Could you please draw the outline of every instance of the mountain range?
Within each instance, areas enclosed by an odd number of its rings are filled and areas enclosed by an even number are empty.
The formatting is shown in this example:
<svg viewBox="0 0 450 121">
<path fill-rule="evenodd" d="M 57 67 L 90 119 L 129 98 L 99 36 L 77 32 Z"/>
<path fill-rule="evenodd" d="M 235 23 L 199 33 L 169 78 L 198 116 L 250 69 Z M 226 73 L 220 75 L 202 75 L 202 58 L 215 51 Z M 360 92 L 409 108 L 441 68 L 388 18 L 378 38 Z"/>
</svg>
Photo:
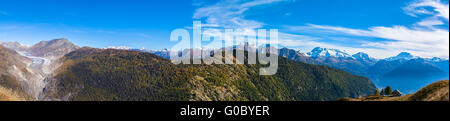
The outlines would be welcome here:
<svg viewBox="0 0 450 121">
<path fill-rule="evenodd" d="M 306 54 L 290 49 L 284 48 L 280 49 L 280 53 L 279 55 L 295 61 L 328 66 L 344 70 L 353 74 L 370 78 L 378 87 L 383 88 L 381 87 L 391 86 L 400 90 L 406 93 L 412 93 L 437 80 L 449 79 L 449 60 L 435 57 L 433 58 L 424 58 L 416 56 L 406 52 L 401 52 L 396 56 L 383 59 L 376 59 L 369 56 L 368 54 L 361 52 L 351 55 L 343 51 L 336 49 L 330 49 L 317 47 Z"/>
<path fill-rule="evenodd" d="M 449 71 L 449 63 L 448 59 L 436 58 L 422 58 L 406 52 L 402 52 L 396 56 L 383 59 L 376 59 L 369 56 L 368 54 L 361 52 L 351 55 L 342 50 L 323 48 L 318 47 L 307 53 L 303 53 L 292 49 L 284 48 L 279 49 L 278 56 L 291 60 L 289 63 L 297 63 L 311 65 L 309 66 L 320 65 L 327 66 L 332 68 L 318 69 L 322 71 L 334 68 L 346 71 L 352 74 L 368 78 L 372 80 L 365 84 L 357 84 L 357 90 L 337 89 L 346 92 L 341 94 L 335 94 L 340 91 L 333 90 L 334 95 L 327 91 L 322 91 L 314 96 L 309 96 L 295 97 L 306 92 L 299 93 L 295 89 L 293 92 L 287 91 L 292 89 L 293 83 L 307 83 L 310 89 L 313 86 L 324 86 L 325 83 L 314 85 L 313 82 L 303 81 L 308 79 L 305 73 L 304 66 L 295 72 L 290 67 L 280 68 L 280 70 L 291 70 L 279 74 L 292 76 L 282 78 L 277 76 L 270 78 L 274 82 L 290 80 L 299 78 L 291 75 L 300 75 L 302 81 L 298 82 L 284 82 L 282 87 L 288 88 L 281 91 L 271 92 L 271 94 L 280 93 L 284 92 L 283 97 L 274 98 L 266 93 L 255 93 L 251 96 L 238 93 L 226 94 L 222 92 L 232 92 L 238 90 L 248 90 L 249 87 L 243 88 L 237 88 L 243 85 L 232 83 L 227 83 L 220 95 L 217 90 L 211 87 L 202 91 L 192 91 L 192 85 L 190 81 L 191 88 L 180 91 L 173 95 L 184 95 L 183 98 L 173 98 L 169 99 L 155 98 L 135 98 L 131 97 L 123 98 L 119 98 L 116 93 L 106 94 L 116 98 L 106 97 L 98 99 L 91 96 L 80 98 L 74 97 L 75 93 L 79 96 L 80 90 L 84 90 L 86 86 L 81 84 L 91 83 L 87 80 L 83 80 L 79 82 L 70 82 L 69 85 L 61 86 L 62 77 L 68 78 L 68 75 L 74 75 L 74 77 L 80 77 L 91 80 L 97 80 L 99 81 L 105 78 L 98 79 L 98 70 L 91 70 L 93 65 L 97 65 L 97 68 L 108 68 L 103 66 L 113 63 L 102 63 L 90 60 L 82 66 L 73 63 L 80 63 L 84 62 L 86 57 L 90 57 L 93 59 L 99 59 L 104 56 L 105 61 L 116 61 L 129 54 L 136 55 L 156 54 L 150 58 L 138 58 L 128 57 L 124 61 L 130 61 L 159 60 L 156 62 L 166 62 L 157 64 L 160 70 L 162 65 L 169 65 L 174 67 L 180 68 L 181 72 L 168 72 L 164 75 L 186 72 L 183 67 L 168 64 L 167 59 L 170 59 L 170 50 L 166 49 L 160 50 L 152 50 L 125 48 L 104 49 L 86 48 L 81 48 L 73 44 L 66 39 L 57 39 L 49 41 L 43 41 L 30 47 L 24 46 L 17 42 L 11 42 L 1 43 L 2 61 L 3 65 L 0 65 L 1 86 L 14 89 L 21 94 L 27 94 L 38 100 L 331 100 L 346 97 L 355 97 L 367 95 L 375 88 L 372 84 L 372 82 L 379 88 L 390 86 L 407 93 L 413 93 L 417 90 L 437 80 L 448 79 Z M 253 80 L 260 80 L 250 76 L 245 84 L 251 84 L 252 92 L 257 92 L 266 87 L 262 86 L 258 87 Z M 109 92 L 105 85 L 99 85 L 103 89 L 92 92 L 88 91 L 87 95 Z M 209 80 L 202 76 L 185 74 L 185 78 L 189 77 L 193 80 Z M 246 71 L 242 71 L 243 75 L 237 74 L 236 77 L 245 77 L 252 72 L 247 71 L 256 68 L 248 65 Z M 124 75 L 118 77 L 107 77 L 107 75 L 102 75 L 110 80 L 122 80 L 128 76 Z M 327 73 L 342 73 L 338 76 L 349 77 L 355 78 L 338 70 L 334 72 L 324 71 Z M 205 66 L 189 67 L 192 68 L 204 68 L 204 70 L 220 70 L 220 69 L 205 68 Z M 160 86 L 164 91 L 177 89 L 171 89 L 167 86 Z M 218 79 L 233 82 L 233 79 L 223 77 Z M 75 75 L 73 74 L 82 71 L 88 71 L 83 74 Z M 134 72 L 137 67 L 130 67 L 129 71 Z M 116 54 L 118 55 L 123 54 L 120 58 L 113 59 Z M 141 76 L 147 77 L 143 74 L 141 75 L 133 75 L 133 78 Z M 341 87 L 347 87 L 352 83 L 346 83 Z M 215 90 L 214 94 L 219 94 L 219 96 L 211 94 L 211 90 Z M 218 68 L 239 68 L 237 67 L 215 67 Z M 160 71 L 151 69 L 143 72 Z M 73 72 L 69 74 L 60 74 L 68 71 Z M 228 89 L 227 86 L 237 87 L 233 89 Z M 64 70 L 68 68 L 78 68 L 73 70 Z M 234 73 L 221 71 L 215 73 Z M 194 92 L 201 97 L 192 96 Z M 84 77 L 88 73 L 93 77 Z M 103 54 L 115 55 L 105 57 Z M 366 90 L 359 87 L 365 85 Z M 188 89 L 190 93 L 182 93 Z M 320 77 L 318 80 L 322 81 L 324 77 Z M 276 84 L 269 84 L 280 86 L 280 82 Z M 147 89 L 147 91 L 156 89 L 155 88 Z M 78 80 L 80 79 L 70 79 L 70 81 Z M 124 65 L 116 68 L 122 68 L 126 65 Z M 298 95 L 292 95 L 294 91 Z M 90 74 L 93 72 L 97 73 L 94 75 Z M 164 77 L 162 74 L 157 77 Z M 72 86 L 78 87 L 75 90 Z M 124 69 L 122 73 L 127 73 Z M 203 83 L 201 87 L 206 87 Z M 129 90 L 138 90 L 136 89 L 126 89 Z M 107 72 L 111 74 L 116 72 Z M 184 84 L 183 87 L 189 87 Z M 194 86 L 196 89 L 199 85 Z M 147 79 L 145 83 L 149 83 Z M 147 92 L 145 95 L 151 94 Z"/>
<path fill-rule="evenodd" d="M 118 100 L 127 101 L 131 100 L 146 101 L 166 101 L 183 100 L 188 101 L 205 100 L 224 101 L 228 100 L 271 101 L 320 101 L 335 100 L 347 97 L 355 98 L 369 95 L 377 88 L 368 78 L 357 76 L 341 70 L 326 66 L 317 65 L 294 61 L 283 57 L 279 57 L 279 66 L 277 75 L 267 76 L 259 76 L 259 68 L 265 65 L 251 65 L 247 64 L 241 65 L 207 65 L 203 64 L 197 65 L 175 65 L 169 60 L 152 53 L 137 50 L 101 49 L 85 47 L 81 48 L 71 43 L 66 39 L 56 39 L 49 41 L 44 41 L 30 47 L 23 46 L 16 43 L 1 43 L 0 48 L 0 86 L 13 90 L 13 92 L 22 94 L 35 100 L 92 101 L 109 101 Z M 160 54 L 167 55 L 168 50 L 162 50 Z M 233 57 L 235 55 L 223 55 Z"/>
<path fill-rule="evenodd" d="M 337 49 L 332 49 L 317 47 L 309 52 L 305 53 L 292 49 L 284 48 L 279 49 L 279 56 L 287 58 L 294 61 L 317 65 L 323 65 L 343 70 L 356 75 L 367 77 L 370 79 L 380 88 L 388 86 L 392 86 L 405 93 L 413 93 L 425 86 L 435 81 L 449 78 L 449 61 L 450 60 L 436 57 L 432 58 L 424 58 L 413 55 L 407 52 L 402 52 L 395 56 L 382 59 L 376 59 L 363 52 L 359 52 L 353 55 L 349 54 L 345 51 Z M 170 58 L 170 51 L 166 49 L 164 50 L 152 50 L 134 49 L 144 52 L 150 52 L 161 56 L 168 59 Z"/>
</svg>

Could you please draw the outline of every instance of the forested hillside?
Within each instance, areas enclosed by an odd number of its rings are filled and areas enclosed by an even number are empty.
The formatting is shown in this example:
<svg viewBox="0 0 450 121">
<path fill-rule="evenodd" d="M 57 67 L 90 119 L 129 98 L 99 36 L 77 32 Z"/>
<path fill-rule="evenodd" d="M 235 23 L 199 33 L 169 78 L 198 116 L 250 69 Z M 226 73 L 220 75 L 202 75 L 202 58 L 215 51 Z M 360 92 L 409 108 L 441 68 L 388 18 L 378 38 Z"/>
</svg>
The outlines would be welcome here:
<svg viewBox="0 0 450 121">
<path fill-rule="evenodd" d="M 293 61 L 280 57 L 278 73 L 272 76 L 260 76 L 258 71 L 262 65 L 174 65 L 168 60 L 150 53 L 125 50 L 83 48 L 72 52 L 61 59 L 64 64 L 58 71 L 54 78 L 49 79 L 44 94 L 44 99 L 49 100 L 145 100 L 149 101 L 174 100 L 247 100 L 260 101 L 269 100 L 274 101 L 281 100 L 285 101 L 290 100 L 304 101 L 311 100 L 334 100 L 345 97 L 353 97 L 364 96 L 370 94 L 375 90 L 375 86 L 366 78 L 352 75 L 346 72 L 328 67 L 307 64 Z"/>
</svg>

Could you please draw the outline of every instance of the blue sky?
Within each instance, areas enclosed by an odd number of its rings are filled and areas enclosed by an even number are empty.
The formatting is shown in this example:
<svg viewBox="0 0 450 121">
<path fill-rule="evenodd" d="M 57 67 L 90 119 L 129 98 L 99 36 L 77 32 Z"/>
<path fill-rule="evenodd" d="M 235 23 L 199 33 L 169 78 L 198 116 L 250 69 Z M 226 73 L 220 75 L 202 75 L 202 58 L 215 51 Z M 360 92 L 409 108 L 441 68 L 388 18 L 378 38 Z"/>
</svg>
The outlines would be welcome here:
<svg viewBox="0 0 450 121">
<path fill-rule="evenodd" d="M 88 46 L 101 48 L 111 46 L 128 46 L 138 48 L 143 47 L 153 49 L 171 48 L 175 43 L 169 41 L 170 32 L 177 28 L 189 28 L 194 20 L 201 20 L 204 25 L 214 25 L 208 29 L 217 29 L 217 25 L 224 28 L 256 29 L 261 28 L 280 29 L 280 44 L 290 48 L 298 49 L 305 52 L 317 46 L 347 50 L 350 54 L 362 51 L 377 58 L 389 57 L 404 51 L 425 57 L 440 57 L 449 58 L 449 49 L 448 0 L 222 0 L 114 0 L 42 0 L 38 1 L 20 0 L 13 1 L 2 1 L 0 5 L 0 41 L 18 41 L 25 44 L 30 45 L 42 40 L 49 40 L 57 38 L 67 38 L 76 44 L 82 46 Z"/>
</svg>

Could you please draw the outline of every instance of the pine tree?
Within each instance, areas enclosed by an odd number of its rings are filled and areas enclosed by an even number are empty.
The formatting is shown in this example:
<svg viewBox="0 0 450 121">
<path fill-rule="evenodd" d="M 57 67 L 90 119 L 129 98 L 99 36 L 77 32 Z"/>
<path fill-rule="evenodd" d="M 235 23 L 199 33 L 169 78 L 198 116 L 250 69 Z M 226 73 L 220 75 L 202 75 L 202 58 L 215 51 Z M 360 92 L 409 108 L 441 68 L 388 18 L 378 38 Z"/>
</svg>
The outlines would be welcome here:
<svg viewBox="0 0 450 121">
<path fill-rule="evenodd" d="M 379 96 L 380 94 L 379 89 L 376 89 L 373 95 L 375 96 Z"/>
<path fill-rule="evenodd" d="M 386 87 L 384 92 L 386 93 L 384 94 L 390 96 L 392 93 L 392 88 L 389 86 Z"/>
<path fill-rule="evenodd" d="M 385 94 L 384 89 L 382 89 L 380 93 L 381 96 L 384 96 Z"/>
</svg>

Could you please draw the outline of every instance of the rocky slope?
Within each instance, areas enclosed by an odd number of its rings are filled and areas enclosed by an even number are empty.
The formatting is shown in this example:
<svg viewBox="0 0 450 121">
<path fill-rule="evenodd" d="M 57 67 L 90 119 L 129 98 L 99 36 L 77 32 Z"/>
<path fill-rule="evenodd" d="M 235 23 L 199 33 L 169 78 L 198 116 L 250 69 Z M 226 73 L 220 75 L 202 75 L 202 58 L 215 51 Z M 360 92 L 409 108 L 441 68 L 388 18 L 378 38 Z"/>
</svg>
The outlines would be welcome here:
<svg viewBox="0 0 450 121">
<path fill-rule="evenodd" d="M 3 46 L 11 49 L 17 51 L 27 51 L 29 47 L 26 46 L 21 44 L 18 42 L 0 42 L 0 45 L 4 45 Z"/>
<path fill-rule="evenodd" d="M 28 81 L 28 80 L 33 78 L 37 78 L 36 74 L 31 70 L 28 69 L 28 65 L 32 60 L 22 56 L 13 50 L 7 48 L 1 45 L 0 46 L 0 86 L 1 86 L 5 88 L 11 89 L 17 92 L 25 92 L 31 94 L 33 93 L 32 86 L 34 82 L 32 81 Z"/>
<path fill-rule="evenodd" d="M 52 75 L 55 69 L 56 69 L 61 65 L 58 61 L 59 58 L 72 51 L 80 47 L 74 45 L 65 39 L 56 39 L 49 41 L 43 41 L 31 47 L 27 47 L 20 44 L 16 42 L 1 43 L 0 47 L 1 56 L 0 65 L 0 81 L 8 88 L 16 90 L 20 92 L 24 92 L 35 99 L 39 99 L 42 92 L 46 84 L 44 80 L 48 77 Z"/>
<path fill-rule="evenodd" d="M 52 59 L 56 59 L 61 57 L 70 52 L 74 50 L 79 49 L 79 47 L 73 44 L 66 39 L 53 39 L 55 40 L 46 41 L 42 41 L 30 47 L 27 51 L 31 55 L 33 56 L 47 58 Z"/>
<path fill-rule="evenodd" d="M 18 90 L 12 90 L 14 89 L 7 88 L 0 86 L 0 101 L 28 101 L 35 100 L 34 98 L 30 97 L 26 94 L 21 92 L 16 91 Z"/>
</svg>

